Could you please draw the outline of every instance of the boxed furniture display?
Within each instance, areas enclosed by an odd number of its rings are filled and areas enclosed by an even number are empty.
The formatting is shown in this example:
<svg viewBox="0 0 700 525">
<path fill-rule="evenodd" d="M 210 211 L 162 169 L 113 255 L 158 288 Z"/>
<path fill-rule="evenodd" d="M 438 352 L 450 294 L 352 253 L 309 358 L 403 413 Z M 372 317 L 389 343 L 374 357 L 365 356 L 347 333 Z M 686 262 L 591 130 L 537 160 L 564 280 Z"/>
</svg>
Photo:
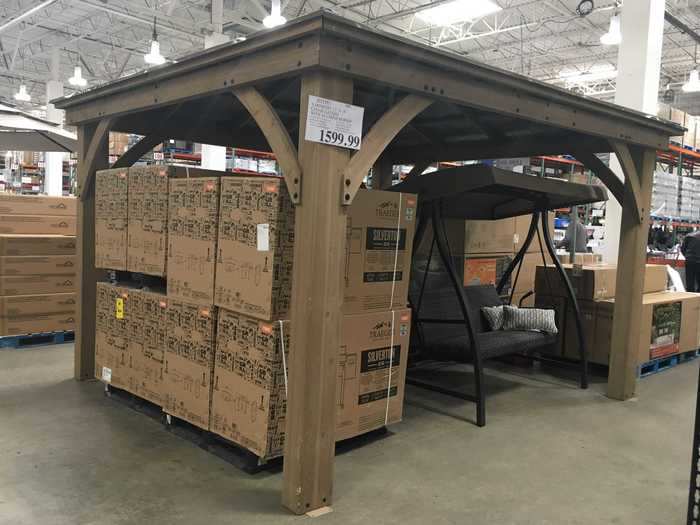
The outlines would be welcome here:
<svg viewBox="0 0 700 525">
<path fill-rule="evenodd" d="M 290 305 L 294 230 L 293 206 L 282 179 L 269 177 L 238 177 L 223 179 L 217 256 L 215 305 L 263 320 L 288 319 Z M 346 266 L 340 269 L 345 283 L 343 313 L 378 311 L 405 305 L 407 301 L 410 260 L 415 221 L 416 200 L 414 196 L 393 192 L 360 190 L 348 210 Z"/>
<path fill-rule="evenodd" d="M 128 186 L 127 169 L 108 169 L 96 172 L 94 184 L 95 184 L 95 267 L 100 268 L 118 270 L 127 270 L 127 253 L 128 239 L 127 235 L 128 219 Z"/>
<path fill-rule="evenodd" d="M 128 169 L 128 220 L 127 237 L 128 241 L 127 256 L 127 270 L 162 277 L 166 275 L 167 245 L 168 204 L 168 168 L 164 166 L 142 166 Z"/>
<path fill-rule="evenodd" d="M 45 234 L 68 235 L 75 235 L 76 231 L 77 218 L 73 216 L 28 215 L 0 215 L 0 234 Z"/>
<path fill-rule="evenodd" d="M 0 235 L 0 256 L 24 256 L 47 255 L 74 255 L 76 251 L 76 240 L 75 236 L 52 235 L 26 235 L 8 234 L 6 235 Z"/>
<path fill-rule="evenodd" d="M 131 354 L 129 342 L 129 336 L 132 328 L 131 321 L 133 317 L 131 295 L 132 289 L 124 286 L 118 286 L 108 283 L 98 282 L 96 286 L 96 322 L 95 345 L 95 377 L 100 380 L 115 387 L 129 390 L 131 386 Z"/>
<path fill-rule="evenodd" d="M 74 291 L 76 282 L 75 273 L 63 275 L 16 275 L 4 276 L 0 275 L 0 296 L 9 296 L 39 294 L 66 293 Z"/>
<path fill-rule="evenodd" d="M 213 387 L 210 430 L 246 448 L 262 458 L 276 457 L 283 453 L 286 410 L 286 370 L 291 344 L 291 324 L 287 321 L 266 322 L 220 308 Z M 336 441 L 349 438 L 401 420 L 403 403 L 410 324 L 410 309 L 343 316 L 341 338 L 337 364 L 337 386 Z"/>
<path fill-rule="evenodd" d="M 220 176 L 199 177 L 169 178 L 168 211 L 168 240 L 167 293 L 170 298 L 210 305 L 214 303 L 214 282 L 219 202 Z M 206 170 L 191 170 L 195 173 L 216 173 Z"/>
<path fill-rule="evenodd" d="M 22 195 L 0 193 L 0 215 L 48 216 L 66 216 L 75 218 L 77 215 L 77 199 L 74 197 L 62 197 Z"/>
<path fill-rule="evenodd" d="M 39 275 L 75 275 L 77 261 L 75 255 L 54 255 L 52 256 L 0 256 L 0 275 L 6 276 L 13 275 L 24 275 L 28 274 Z"/>
<path fill-rule="evenodd" d="M 204 306 L 200 304 L 178 300 L 168 297 L 166 312 L 166 328 L 165 361 L 163 372 L 163 411 L 208 431 L 209 427 L 212 372 L 214 365 L 215 337 L 217 310 L 213 305 Z"/>
<path fill-rule="evenodd" d="M 76 303 L 75 293 L 57 293 L 53 294 L 5 296 L 0 296 L 0 335 L 16 335 L 43 332 L 73 330 L 75 325 Z"/>
</svg>

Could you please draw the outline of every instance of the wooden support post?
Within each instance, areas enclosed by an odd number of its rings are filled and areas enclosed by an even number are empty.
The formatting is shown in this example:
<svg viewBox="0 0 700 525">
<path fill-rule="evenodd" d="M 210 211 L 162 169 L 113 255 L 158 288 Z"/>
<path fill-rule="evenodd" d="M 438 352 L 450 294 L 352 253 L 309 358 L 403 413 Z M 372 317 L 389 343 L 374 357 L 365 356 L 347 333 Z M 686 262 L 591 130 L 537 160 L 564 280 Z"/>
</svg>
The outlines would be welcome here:
<svg viewBox="0 0 700 525">
<path fill-rule="evenodd" d="M 646 248 L 648 236 L 648 222 L 656 155 L 654 149 L 630 148 L 631 163 L 622 164 L 625 171 L 624 202 L 622 214 L 613 327 L 607 396 L 614 399 L 625 400 L 635 396 L 640 339 L 639 324 L 642 312 L 642 299 L 646 259 Z M 635 189 L 631 180 L 636 178 L 639 201 L 639 210 L 632 204 L 635 198 Z"/>
<path fill-rule="evenodd" d="M 95 185 L 91 182 L 96 170 L 108 168 L 108 138 L 110 121 L 104 120 L 97 124 L 85 124 L 78 127 L 78 152 L 79 156 L 78 175 L 78 193 L 79 197 L 77 223 L 77 316 L 74 357 L 74 377 L 78 380 L 94 378 L 94 362 L 96 318 L 96 283 L 104 274 L 95 268 Z"/>
<path fill-rule="evenodd" d="M 386 189 L 392 187 L 393 175 L 393 164 L 391 160 L 381 156 L 374 166 L 372 185 L 372 189 Z"/>
<path fill-rule="evenodd" d="M 299 140 L 299 158 L 304 178 L 300 203 L 296 209 L 292 304 L 291 348 L 289 363 L 289 383 L 284 460 L 283 505 L 296 514 L 302 514 L 331 504 L 332 500 L 335 431 L 337 356 L 340 345 L 341 309 L 343 294 L 342 275 L 345 253 L 346 215 L 340 200 L 344 186 L 343 171 L 349 161 L 349 150 L 308 141 Z M 304 76 L 301 83 L 300 138 L 304 134 L 309 94 L 348 103 L 352 103 L 353 87 L 351 79 L 315 71 Z"/>
</svg>

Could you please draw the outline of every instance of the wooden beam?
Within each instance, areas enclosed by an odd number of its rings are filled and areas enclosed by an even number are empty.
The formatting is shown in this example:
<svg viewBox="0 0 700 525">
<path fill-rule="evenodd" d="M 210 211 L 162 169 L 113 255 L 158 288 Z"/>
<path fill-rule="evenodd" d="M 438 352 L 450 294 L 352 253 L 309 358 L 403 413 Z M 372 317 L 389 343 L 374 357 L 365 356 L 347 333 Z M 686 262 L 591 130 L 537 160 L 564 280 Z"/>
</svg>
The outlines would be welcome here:
<svg viewBox="0 0 700 525">
<path fill-rule="evenodd" d="M 79 162 L 77 187 L 78 197 L 82 198 L 83 193 L 88 193 L 92 184 L 95 172 L 98 168 L 97 165 L 102 165 L 100 156 L 103 143 L 108 140 L 108 136 L 114 119 L 109 117 L 99 121 L 89 139 L 90 141 L 84 156 Z"/>
<path fill-rule="evenodd" d="M 417 115 L 432 104 L 432 100 L 425 97 L 414 95 L 408 95 L 395 105 L 382 116 L 362 139 L 361 149 L 353 155 L 344 171 L 345 188 L 343 193 L 342 202 L 346 205 L 351 204 L 356 193 L 369 170 L 397 134 Z"/>
<path fill-rule="evenodd" d="M 607 395 L 614 399 L 625 400 L 635 396 L 639 355 L 640 337 L 639 325 L 642 314 L 642 299 L 644 284 L 649 213 L 656 157 L 656 150 L 650 149 L 633 148 L 630 153 L 639 175 L 639 195 L 643 219 L 641 223 L 635 206 L 629 205 L 633 198 L 633 191 L 628 177 L 625 183 L 625 204 L 622 209 L 619 256 L 617 270 L 613 325 Z"/>
<path fill-rule="evenodd" d="M 604 184 L 617 201 L 622 205 L 625 194 L 624 182 L 620 180 L 618 176 L 595 155 L 593 151 L 587 149 L 581 146 L 574 149 L 569 148 L 569 153 L 571 154 L 588 169 L 594 173 Z"/>
<path fill-rule="evenodd" d="M 254 87 L 244 87 L 233 90 L 234 94 L 251 115 L 266 138 L 280 165 L 292 201 L 298 205 L 301 194 L 302 170 L 299 163 L 297 150 L 287 130 L 269 101 Z"/>
<path fill-rule="evenodd" d="M 634 207 L 640 222 L 643 220 L 643 212 L 641 202 L 639 178 L 639 174 L 636 167 L 629 148 L 627 145 L 618 141 L 610 141 L 611 145 L 616 155 L 625 176 L 625 184 L 629 183 L 630 195 L 630 200 L 629 204 Z"/>
<path fill-rule="evenodd" d="M 167 137 L 160 135 L 148 135 L 143 137 L 140 141 L 135 144 L 112 164 L 111 168 L 121 168 L 130 167 L 141 159 L 141 157 L 150 151 L 159 144 L 167 140 Z"/>
<path fill-rule="evenodd" d="M 343 294 L 342 272 L 337 271 L 344 266 L 346 230 L 346 213 L 338 198 L 343 188 L 343 171 L 349 159 L 349 150 L 300 139 L 299 156 L 305 179 L 300 204 L 296 207 L 294 257 L 298 263 L 293 267 L 291 346 L 294 350 L 289 353 L 289 392 L 287 406 L 282 503 L 293 512 L 300 514 L 332 504 L 333 472 L 335 441 L 337 355 L 340 347 L 341 309 Z M 348 78 L 315 71 L 303 77 L 301 87 L 300 134 L 303 138 L 310 94 L 351 104 L 353 98 L 353 84 Z"/>
<path fill-rule="evenodd" d="M 405 176 L 404 180 L 406 180 L 422 175 L 423 173 L 433 162 L 425 160 L 423 160 L 415 163 L 413 167 L 409 173 Z"/>
<path fill-rule="evenodd" d="M 393 164 L 390 159 L 384 157 L 380 157 L 373 167 L 373 172 L 372 189 L 386 189 L 391 187 L 393 182 Z"/>
<path fill-rule="evenodd" d="M 104 272 L 95 269 L 95 185 L 84 183 L 78 204 L 77 227 L 77 312 L 74 351 L 74 376 L 78 381 L 94 378 L 94 372 L 96 316 L 96 283 L 104 276 Z M 93 179 L 95 170 L 108 168 L 108 134 L 103 126 L 92 124 L 78 126 L 78 153 L 79 157 L 78 172 L 83 182 Z"/>
</svg>

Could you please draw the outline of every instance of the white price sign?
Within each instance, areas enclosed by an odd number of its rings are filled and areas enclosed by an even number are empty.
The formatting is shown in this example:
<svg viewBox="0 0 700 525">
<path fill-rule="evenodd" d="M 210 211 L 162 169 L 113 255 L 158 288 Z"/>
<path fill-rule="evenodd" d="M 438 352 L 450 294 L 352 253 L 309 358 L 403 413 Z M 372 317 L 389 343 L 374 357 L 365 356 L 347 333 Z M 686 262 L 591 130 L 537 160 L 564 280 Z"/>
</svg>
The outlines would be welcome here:
<svg viewBox="0 0 700 525">
<path fill-rule="evenodd" d="M 306 122 L 305 135 L 305 140 L 352 149 L 359 150 L 361 145 L 364 108 L 332 100 L 310 95 Z"/>
<path fill-rule="evenodd" d="M 164 153 L 160 152 L 154 152 L 153 155 L 154 160 L 164 160 Z"/>
</svg>

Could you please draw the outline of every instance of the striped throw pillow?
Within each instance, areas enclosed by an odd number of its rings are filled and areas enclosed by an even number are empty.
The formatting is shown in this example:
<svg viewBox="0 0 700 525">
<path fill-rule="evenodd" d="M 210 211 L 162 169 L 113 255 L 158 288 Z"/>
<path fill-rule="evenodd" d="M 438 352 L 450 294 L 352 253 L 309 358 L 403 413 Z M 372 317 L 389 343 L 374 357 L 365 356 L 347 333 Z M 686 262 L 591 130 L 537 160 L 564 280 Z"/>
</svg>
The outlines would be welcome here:
<svg viewBox="0 0 700 525">
<path fill-rule="evenodd" d="M 551 309 L 521 308 L 505 305 L 503 319 L 503 330 L 520 330 L 539 331 L 557 335 L 558 331 L 555 320 L 555 311 Z"/>
<path fill-rule="evenodd" d="M 504 314 L 504 308 L 503 304 L 498 306 L 488 307 L 482 307 L 481 310 L 488 323 L 489 327 L 493 331 L 501 330 L 503 328 Z"/>
</svg>

